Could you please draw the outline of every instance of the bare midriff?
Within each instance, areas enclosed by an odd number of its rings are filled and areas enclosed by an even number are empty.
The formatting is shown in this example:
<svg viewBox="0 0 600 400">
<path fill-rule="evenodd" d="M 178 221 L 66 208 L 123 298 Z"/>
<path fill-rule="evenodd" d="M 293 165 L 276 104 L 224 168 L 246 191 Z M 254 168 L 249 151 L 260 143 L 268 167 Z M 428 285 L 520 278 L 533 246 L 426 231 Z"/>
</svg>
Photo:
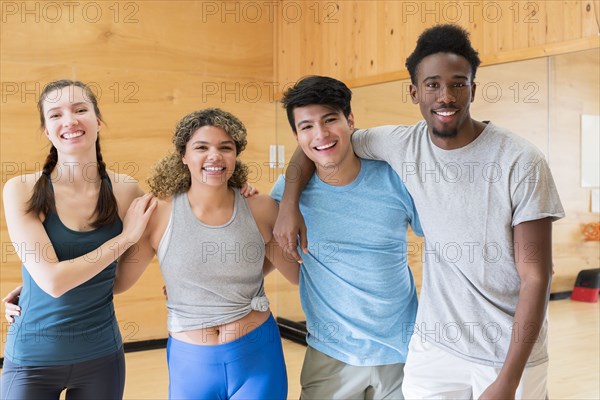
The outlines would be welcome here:
<svg viewBox="0 0 600 400">
<path fill-rule="evenodd" d="M 170 332 L 170 336 L 180 341 L 192 344 L 201 345 L 218 345 L 236 340 L 244 336 L 260 326 L 268 319 L 271 314 L 269 310 L 263 312 L 252 310 L 249 314 L 233 322 L 217 326 L 178 332 Z"/>
</svg>

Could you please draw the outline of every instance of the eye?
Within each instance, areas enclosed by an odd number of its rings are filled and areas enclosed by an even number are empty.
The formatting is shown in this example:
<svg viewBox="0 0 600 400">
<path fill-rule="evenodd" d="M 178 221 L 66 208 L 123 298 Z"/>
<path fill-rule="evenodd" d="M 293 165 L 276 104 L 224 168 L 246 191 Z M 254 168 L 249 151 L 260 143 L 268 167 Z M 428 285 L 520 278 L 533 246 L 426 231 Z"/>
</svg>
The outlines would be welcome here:
<svg viewBox="0 0 600 400">
<path fill-rule="evenodd" d="M 329 117 L 331 118 L 327 118 L 325 121 L 325 123 L 333 122 L 337 121 L 337 118 L 335 117 Z"/>
<path fill-rule="evenodd" d="M 208 149 L 208 147 L 204 145 L 198 145 L 200 146 L 196 146 L 195 145 L 194 150 L 199 150 L 204 151 Z"/>
<path fill-rule="evenodd" d="M 231 146 L 222 146 L 220 149 L 224 151 L 232 151 L 233 149 L 233 147 Z"/>
<path fill-rule="evenodd" d="M 312 125 L 308 124 L 304 125 L 299 129 L 303 131 L 310 129 L 311 127 L 312 129 Z"/>
<path fill-rule="evenodd" d="M 436 82 L 432 82 L 434 83 L 428 83 L 424 86 L 426 86 L 426 88 L 431 89 L 435 89 L 439 88 L 439 84 Z"/>
<path fill-rule="evenodd" d="M 466 86 L 466 84 L 464 83 L 457 83 L 453 84 L 453 87 L 458 88 L 462 88 Z"/>
<path fill-rule="evenodd" d="M 47 117 L 50 119 L 54 119 L 59 117 L 60 115 L 56 113 L 52 113 L 54 114 L 51 114 Z"/>
<path fill-rule="evenodd" d="M 88 111 L 86 108 L 79 108 L 74 111 L 77 113 L 84 113 Z"/>
</svg>

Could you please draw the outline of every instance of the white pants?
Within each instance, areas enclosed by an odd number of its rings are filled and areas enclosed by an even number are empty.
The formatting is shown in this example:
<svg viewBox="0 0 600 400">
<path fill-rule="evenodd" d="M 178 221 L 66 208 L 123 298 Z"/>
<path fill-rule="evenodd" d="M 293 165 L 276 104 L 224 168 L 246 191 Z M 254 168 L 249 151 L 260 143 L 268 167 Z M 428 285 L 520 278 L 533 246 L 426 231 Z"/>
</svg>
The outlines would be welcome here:
<svg viewBox="0 0 600 400">
<path fill-rule="evenodd" d="M 414 334 L 410 340 L 408 356 L 404 371 L 403 394 L 406 399 L 478 399 L 483 392 L 498 376 L 501 369 L 474 363 L 456 356 L 427 342 L 423 342 L 419 335 Z M 542 400 L 547 398 L 547 378 L 548 362 L 533 367 L 525 368 L 514 399 Z"/>
</svg>

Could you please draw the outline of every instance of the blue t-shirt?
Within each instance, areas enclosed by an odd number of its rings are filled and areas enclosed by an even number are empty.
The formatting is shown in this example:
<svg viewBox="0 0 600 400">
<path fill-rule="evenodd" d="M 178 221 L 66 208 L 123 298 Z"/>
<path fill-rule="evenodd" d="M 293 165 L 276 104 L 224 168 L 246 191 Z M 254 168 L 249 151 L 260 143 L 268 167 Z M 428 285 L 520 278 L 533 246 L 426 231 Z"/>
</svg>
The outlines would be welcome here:
<svg viewBox="0 0 600 400">
<path fill-rule="evenodd" d="M 307 226 L 309 254 L 303 256 L 299 286 L 302 306 L 307 319 L 307 341 L 310 346 L 321 352 L 350 365 L 369 366 L 402 363 L 406 361 L 409 340 L 413 331 L 417 305 L 416 287 L 407 262 L 407 227 L 409 223 L 416 234 L 423 235 L 413 200 L 398 176 L 387 163 L 361 159 L 361 169 L 353 183 L 343 186 L 332 186 L 325 183 L 315 173 L 301 195 L 300 208 Z M 286 179 L 281 175 L 270 194 L 277 201 L 281 200 Z"/>
</svg>

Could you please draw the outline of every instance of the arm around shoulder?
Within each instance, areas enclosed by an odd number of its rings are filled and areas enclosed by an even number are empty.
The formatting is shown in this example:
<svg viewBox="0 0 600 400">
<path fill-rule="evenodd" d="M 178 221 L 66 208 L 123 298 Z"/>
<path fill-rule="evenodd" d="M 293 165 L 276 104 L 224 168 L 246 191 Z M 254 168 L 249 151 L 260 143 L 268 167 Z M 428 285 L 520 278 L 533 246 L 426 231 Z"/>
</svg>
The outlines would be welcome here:
<svg viewBox="0 0 600 400">
<path fill-rule="evenodd" d="M 130 208 L 130 213 L 125 221 L 129 228 L 91 252 L 80 257 L 68 260 L 59 261 L 48 235 L 45 230 L 40 216 L 27 211 L 27 204 L 37 177 L 34 173 L 11 179 L 6 183 L 3 192 L 6 221 L 11 242 L 22 262 L 40 288 L 53 297 L 57 297 L 92 278 L 127 250 L 131 245 L 137 241 L 153 209 L 149 203 L 152 197 L 147 197 L 140 201 L 135 201 Z"/>
</svg>

